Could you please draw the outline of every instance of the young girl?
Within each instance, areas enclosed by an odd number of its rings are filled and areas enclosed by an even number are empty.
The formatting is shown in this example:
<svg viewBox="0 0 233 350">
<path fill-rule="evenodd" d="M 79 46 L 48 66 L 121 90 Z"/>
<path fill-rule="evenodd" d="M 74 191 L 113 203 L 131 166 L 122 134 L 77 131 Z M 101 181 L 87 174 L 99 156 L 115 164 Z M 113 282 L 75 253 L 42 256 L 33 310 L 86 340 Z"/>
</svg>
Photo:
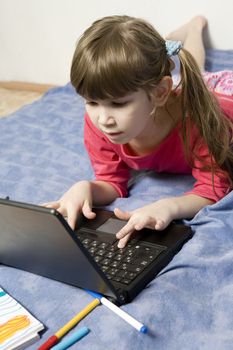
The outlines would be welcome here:
<svg viewBox="0 0 233 350">
<path fill-rule="evenodd" d="M 116 208 L 114 212 L 117 217 L 127 221 L 125 225 L 116 235 L 119 240 L 118 247 L 123 248 L 134 230 L 140 230 L 145 227 L 158 230 L 166 228 L 173 219 L 191 218 L 203 207 L 214 203 L 226 195 L 231 189 L 233 178 L 233 154 L 230 146 L 232 142 L 232 125 L 230 121 L 233 117 L 232 98 L 219 95 L 217 100 L 204 83 L 200 70 L 204 69 L 204 49 L 202 41 L 202 33 L 207 21 L 202 17 L 196 17 L 170 35 L 169 40 L 164 40 L 150 24 L 143 20 L 126 16 L 111 16 L 99 20 L 86 30 L 79 41 L 74 54 L 71 71 L 71 81 L 77 92 L 84 97 L 86 106 L 85 125 L 85 143 L 96 177 L 96 181 L 81 181 L 73 185 L 58 201 L 47 203 L 46 206 L 55 208 L 67 218 L 70 225 L 73 229 L 79 213 L 83 213 L 85 217 L 91 219 L 95 216 L 91 206 L 107 205 L 119 197 L 127 196 L 127 183 L 130 178 L 130 169 L 147 169 L 159 172 L 192 174 L 196 181 L 193 187 L 189 192 L 176 197 L 162 199 L 138 209 L 128 212 Z M 221 93 L 226 87 L 229 96 L 233 93 L 232 72 L 224 72 L 217 75 L 205 74 L 209 84 L 214 81 Z M 180 83 L 174 88 L 171 73 L 175 65 L 171 58 L 178 54 L 180 65 Z M 222 86 L 221 77 L 226 80 Z M 229 86 L 225 83 L 229 79 Z"/>
</svg>

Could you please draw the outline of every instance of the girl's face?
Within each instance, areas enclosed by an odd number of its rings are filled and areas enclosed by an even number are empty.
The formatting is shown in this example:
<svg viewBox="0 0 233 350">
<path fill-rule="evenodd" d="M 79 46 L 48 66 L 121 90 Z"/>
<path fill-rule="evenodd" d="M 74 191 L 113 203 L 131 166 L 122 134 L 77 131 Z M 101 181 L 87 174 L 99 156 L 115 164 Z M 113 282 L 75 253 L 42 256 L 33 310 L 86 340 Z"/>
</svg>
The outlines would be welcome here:
<svg viewBox="0 0 233 350">
<path fill-rule="evenodd" d="M 86 100 L 86 110 L 93 124 L 114 144 L 125 144 L 135 139 L 146 137 L 148 131 L 153 120 L 152 116 L 150 114 L 154 106 L 144 90 L 141 89 L 125 96 L 124 97 L 111 100 Z"/>
</svg>

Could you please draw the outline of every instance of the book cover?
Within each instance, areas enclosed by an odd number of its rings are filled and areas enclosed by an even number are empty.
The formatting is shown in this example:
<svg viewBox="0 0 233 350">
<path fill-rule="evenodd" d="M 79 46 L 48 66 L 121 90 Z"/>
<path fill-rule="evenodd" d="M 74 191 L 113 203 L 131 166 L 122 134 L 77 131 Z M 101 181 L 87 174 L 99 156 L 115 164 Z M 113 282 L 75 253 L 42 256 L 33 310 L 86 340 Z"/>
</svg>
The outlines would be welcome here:
<svg viewBox="0 0 233 350">
<path fill-rule="evenodd" d="M 43 324 L 38 320 L 16 300 L 8 294 L 0 287 L 0 350 L 21 350 L 25 348 L 30 345 L 38 339 L 40 338 L 38 332 L 44 329 Z"/>
</svg>

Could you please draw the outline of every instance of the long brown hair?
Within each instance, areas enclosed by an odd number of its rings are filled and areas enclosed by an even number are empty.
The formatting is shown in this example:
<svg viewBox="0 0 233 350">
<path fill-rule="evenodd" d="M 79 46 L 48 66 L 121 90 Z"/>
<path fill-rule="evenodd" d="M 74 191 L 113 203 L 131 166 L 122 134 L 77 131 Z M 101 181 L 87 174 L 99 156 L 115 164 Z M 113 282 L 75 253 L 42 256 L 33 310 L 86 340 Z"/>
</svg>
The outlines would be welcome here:
<svg viewBox="0 0 233 350">
<path fill-rule="evenodd" d="M 219 168 L 228 174 L 231 187 L 233 182 L 233 154 L 231 146 L 232 145 L 233 127 L 232 122 L 224 115 L 214 94 L 209 91 L 204 82 L 199 68 L 193 57 L 188 51 L 183 48 L 180 52 L 179 55 L 181 70 L 181 80 L 180 84 L 182 88 L 181 92 L 183 116 L 182 127 L 185 150 L 187 156 L 190 155 L 190 150 L 188 146 L 189 138 L 189 129 L 185 120 L 187 113 L 192 123 L 195 125 L 199 132 L 199 143 L 197 142 L 196 146 L 192 151 L 192 156 L 198 159 L 197 150 L 201 143 L 204 142 L 207 146 L 211 157 L 209 162 L 205 162 L 205 159 L 199 159 L 203 165 L 202 169 L 217 173 Z"/>
<path fill-rule="evenodd" d="M 167 55 L 165 41 L 155 29 L 147 22 L 141 19 L 125 16 L 109 16 L 96 21 L 84 32 L 77 45 L 73 58 L 71 69 L 71 83 L 79 94 L 86 98 L 93 99 L 101 99 L 118 98 L 142 88 L 149 93 L 160 81 L 165 76 L 171 76 L 171 62 Z M 233 127 L 230 121 L 223 115 L 215 98 L 205 85 L 197 64 L 191 54 L 183 48 L 179 52 L 181 79 L 180 83 L 181 89 L 182 115 L 182 134 L 185 152 L 187 160 L 193 166 L 193 158 L 198 158 L 198 145 L 191 150 L 189 144 L 190 122 L 195 125 L 199 132 L 199 141 L 206 142 L 212 161 L 207 163 L 205 158 L 200 158 L 202 171 L 211 170 L 213 175 L 219 168 L 228 174 L 231 185 L 233 181 L 233 153 L 230 147 Z"/>
</svg>

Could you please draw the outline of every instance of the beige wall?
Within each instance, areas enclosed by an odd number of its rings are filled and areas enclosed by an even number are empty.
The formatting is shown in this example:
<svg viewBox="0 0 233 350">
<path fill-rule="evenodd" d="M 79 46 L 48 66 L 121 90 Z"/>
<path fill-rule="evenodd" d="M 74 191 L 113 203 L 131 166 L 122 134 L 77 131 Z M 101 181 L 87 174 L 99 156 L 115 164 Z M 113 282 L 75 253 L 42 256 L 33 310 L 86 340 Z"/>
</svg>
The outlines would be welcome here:
<svg viewBox="0 0 233 350">
<path fill-rule="evenodd" d="M 233 0 L 227 0 L 120 0 L 114 1 L 102 0 L 0 0 L 0 81 L 6 81 L 10 80 L 54 84 L 64 84 L 69 81 L 69 71 L 76 40 L 86 27 L 90 25 L 94 20 L 105 15 L 118 14 L 127 14 L 142 17 L 148 20 L 164 35 L 196 14 L 204 14 L 209 20 L 209 37 L 212 47 L 226 49 L 233 49 L 233 23 L 232 19 L 233 7 Z"/>
</svg>

